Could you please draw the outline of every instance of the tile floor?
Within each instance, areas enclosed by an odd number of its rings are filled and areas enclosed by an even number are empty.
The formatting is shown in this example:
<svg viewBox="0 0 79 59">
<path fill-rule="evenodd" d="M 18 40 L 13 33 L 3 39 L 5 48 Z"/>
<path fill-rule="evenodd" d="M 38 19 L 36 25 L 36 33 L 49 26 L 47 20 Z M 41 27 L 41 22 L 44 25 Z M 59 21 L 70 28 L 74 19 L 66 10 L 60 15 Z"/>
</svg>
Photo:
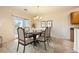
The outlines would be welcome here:
<svg viewBox="0 0 79 59">
<path fill-rule="evenodd" d="M 34 47 L 31 45 L 26 46 L 26 53 L 74 53 L 73 49 L 72 51 L 73 47 L 73 42 L 69 41 L 70 40 L 58 39 L 54 38 L 50 41 L 49 46 L 47 44 L 47 50 L 45 52 L 43 43 L 39 44 L 38 47 Z M 17 53 L 16 51 L 17 47 L 17 40 L 17 39 L 10 42 L 3 44 L 2 48 L 1 46 L 0 49 L 0 53 Z M 21 53 L 23 52 L 23 46 L 20 45 L 20 47 L 18 53 Z"/>
</svg>

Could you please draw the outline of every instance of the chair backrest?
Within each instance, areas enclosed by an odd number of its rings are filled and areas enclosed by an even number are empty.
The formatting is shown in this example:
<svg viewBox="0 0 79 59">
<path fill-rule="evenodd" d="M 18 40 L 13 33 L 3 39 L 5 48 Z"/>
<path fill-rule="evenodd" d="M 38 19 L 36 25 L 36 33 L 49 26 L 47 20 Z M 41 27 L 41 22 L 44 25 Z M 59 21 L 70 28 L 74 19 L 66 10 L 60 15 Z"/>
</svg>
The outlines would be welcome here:
<svg viewBox="0 0 79 59">
<path fill-rule="evenodd" d="M 45 32 L 45 37 L 50 37 L 51 29 L 51 27 L 46 27 Z"/>
<path fill-rule="evenodd" d="M 23 28 L 22 27 L 18 27 L 17 29 L 18 35 L 18 39 L 24 41 L 25 39 L 25 32 Z"/>
<path fill-rule="evenodd" d="M 25 29 L 25 32 L 29 32 L 30 30 L 30 28 L 28 27 L 23 28 Z"/>
</svg>

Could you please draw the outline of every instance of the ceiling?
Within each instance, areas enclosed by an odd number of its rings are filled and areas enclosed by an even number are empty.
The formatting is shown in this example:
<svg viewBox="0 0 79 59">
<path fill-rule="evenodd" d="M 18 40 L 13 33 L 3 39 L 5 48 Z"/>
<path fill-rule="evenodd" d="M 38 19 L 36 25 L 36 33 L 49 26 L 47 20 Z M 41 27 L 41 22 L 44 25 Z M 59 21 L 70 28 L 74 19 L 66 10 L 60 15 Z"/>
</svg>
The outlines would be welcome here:
<svg viewBox="0 0 79 59">
<path fill-rule="evenodd" d="M 10 8 L 14 8 L 14 9 L 24 13 L 27 14 L 34 16 L 41 15 L 52 14 L 62 12 L 71 10 L 78 7 L 79 6 L 10 6 Z M 6 8 L 7 8 L 7 7 L 6 6 Z"/>
<path fill-rule="evenodd" d="M 25 6 L 23 7 L 18 7 L 18 9 L 25 12 L 26 13 L 28 13 L 34 16 L 37 15 L 41 15 L 51 13 L 55 13 L 59 12 L 63 11 L 61 12 L 70 10 L 77 7 L 75 6 Z M 24 11 L 24 9 L 25 9 L 25 10 Z"/>
</svg>

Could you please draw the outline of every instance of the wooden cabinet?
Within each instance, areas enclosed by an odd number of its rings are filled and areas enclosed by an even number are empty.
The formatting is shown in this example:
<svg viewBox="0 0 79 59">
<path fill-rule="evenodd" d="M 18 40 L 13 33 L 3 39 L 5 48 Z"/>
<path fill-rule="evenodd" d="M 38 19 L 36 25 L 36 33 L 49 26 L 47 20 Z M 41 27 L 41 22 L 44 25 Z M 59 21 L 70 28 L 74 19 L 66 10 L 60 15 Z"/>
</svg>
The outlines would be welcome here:
<svg viewBox="0 0 79 59">
<path fill-rule="evenodd" d="M 79 11 L 75 11 L 77 12 L 72 12 L 70 16 L 71 16 L 71 24 L 79 24 Z"/>
</svg>

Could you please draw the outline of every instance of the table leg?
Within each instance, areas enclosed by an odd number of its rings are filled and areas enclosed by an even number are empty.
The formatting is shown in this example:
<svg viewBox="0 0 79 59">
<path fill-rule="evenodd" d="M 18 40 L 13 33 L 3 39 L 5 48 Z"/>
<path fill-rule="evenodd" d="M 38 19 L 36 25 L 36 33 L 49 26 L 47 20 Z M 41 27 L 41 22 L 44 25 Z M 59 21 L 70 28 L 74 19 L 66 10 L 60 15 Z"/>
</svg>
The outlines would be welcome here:
<svg viewBox="0 0 79 59">
<path fill-rule="evenodd" d="M 36 41 L 36 35 L 33 35 L 34 42 L 34 46 L 37 46 Z"/>
<path fill-rule="evenodd" d="M 39 42 L 40 41 L 36 40 L 36 36 L 38 35 L 34 35 L 33 38 L 34 40 L 34 44 L 33 45 L 37 47 L 37 46 Z"/>
</svg>

